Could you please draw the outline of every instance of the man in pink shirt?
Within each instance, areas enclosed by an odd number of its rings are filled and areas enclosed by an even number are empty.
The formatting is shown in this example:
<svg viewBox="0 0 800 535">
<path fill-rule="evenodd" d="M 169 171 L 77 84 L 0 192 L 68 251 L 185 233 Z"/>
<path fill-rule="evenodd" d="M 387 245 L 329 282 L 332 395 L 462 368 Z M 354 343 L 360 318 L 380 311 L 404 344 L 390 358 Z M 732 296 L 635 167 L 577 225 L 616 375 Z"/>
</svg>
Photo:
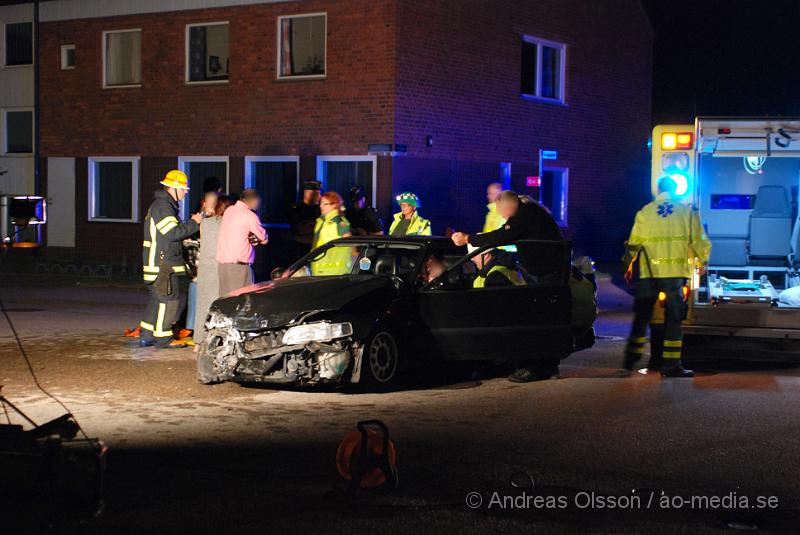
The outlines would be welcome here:
<svg viewBox="0 0 800 535">
<path fill-rule="evenodd" d="M 219 295 L 224 296 L 231 292 L 249 285 L 253 284 L 253 274 L 251 266 L 255 257 L 254 245 L 267 244 L 268 236 L 255 212 L 259 207 L 261 200 L 257 191 L 253 189 L 246 189 L 243 193 L 241 199 L 234 205 L 225 210 L 220 226 L 217 244 L 216 259 L 219 266 Z"/>
</svg>

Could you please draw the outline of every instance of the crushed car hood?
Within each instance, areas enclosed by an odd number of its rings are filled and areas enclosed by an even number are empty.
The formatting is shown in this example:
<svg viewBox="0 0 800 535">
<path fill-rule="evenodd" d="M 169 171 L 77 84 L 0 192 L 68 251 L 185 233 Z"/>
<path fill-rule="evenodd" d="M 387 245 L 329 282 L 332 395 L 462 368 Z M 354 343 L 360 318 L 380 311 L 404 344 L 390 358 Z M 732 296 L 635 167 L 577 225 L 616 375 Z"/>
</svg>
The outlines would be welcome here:
<svg viewBox="0 0 800 535">
<path fill-rule="evenodd" d="M 309 312 L 339 310 L 351 302 L 374 293 L 396 292 L 392 282 L 388 277 L 367 275 L 343 275 L 345 276 L 289 278 L 260 283 L 241 290 L 238 295 L 217 299 L 211 308 L 233 318 L 248 319 L 252 327 L 243 330 L 251 330 L 280 327 Z"/>
</svg>

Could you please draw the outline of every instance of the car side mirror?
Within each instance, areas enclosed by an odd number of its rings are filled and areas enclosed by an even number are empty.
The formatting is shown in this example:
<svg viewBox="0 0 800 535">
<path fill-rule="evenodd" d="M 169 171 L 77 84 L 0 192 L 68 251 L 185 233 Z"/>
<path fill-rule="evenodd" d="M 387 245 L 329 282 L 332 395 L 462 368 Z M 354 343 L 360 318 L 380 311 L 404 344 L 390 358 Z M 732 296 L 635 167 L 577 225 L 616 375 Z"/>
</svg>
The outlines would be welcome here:
<svg viewBox="0 0 800 535">
<path fill-rule="evenodd" d="M 286 269 L 281 267 L 277 267 L 271 271 L 270 276 L 271 280 L 276 280 L 282 278 L 283 275 Z"/>
</svg>

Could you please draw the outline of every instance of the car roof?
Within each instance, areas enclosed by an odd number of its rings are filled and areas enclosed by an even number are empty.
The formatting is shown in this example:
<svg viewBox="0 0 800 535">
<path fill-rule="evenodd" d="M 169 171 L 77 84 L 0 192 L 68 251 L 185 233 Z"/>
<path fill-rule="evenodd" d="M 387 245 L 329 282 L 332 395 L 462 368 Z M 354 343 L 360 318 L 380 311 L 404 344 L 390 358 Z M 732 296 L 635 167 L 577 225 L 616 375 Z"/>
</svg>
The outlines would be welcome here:
<svg viewBox="0 0 800 535">
<path fill-rule="evenodd" d="M 392 243 L 407 244 L 411 243 L 425 245 L 435 245 L 441 247 L 449 244 L 454 245 L 451 239 L 443 236 L 405 236 L 401 237 L 389 236 L 350 236 L 352 237 L 342 238 L 335 241 L 340 242 L 353 242 L 362 243 L 366 242 L 385 243 Z"/>
</svg>

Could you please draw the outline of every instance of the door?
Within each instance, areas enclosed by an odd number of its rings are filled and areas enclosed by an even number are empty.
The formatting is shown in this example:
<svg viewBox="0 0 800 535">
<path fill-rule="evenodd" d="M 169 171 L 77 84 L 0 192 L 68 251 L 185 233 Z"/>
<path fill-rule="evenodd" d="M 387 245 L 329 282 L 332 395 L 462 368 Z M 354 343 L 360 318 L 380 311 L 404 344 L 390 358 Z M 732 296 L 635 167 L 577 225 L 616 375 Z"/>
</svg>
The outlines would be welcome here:
<svg viewBox="0 0 800 535">
<path fill-rule="evenodd" d="M 518 251 L 495 251 L 510 256 L 528 284 L 517 286 L 472 288 L 476 270 L 469 259 L 481 253 L 476 251 L 451 267 L 438 279 L 420 290 L 418 297 L 419 338 L 448 360 L 482 360 L 498 358 L 522 359 L 550 356 L 555 352 L 563 352 L 571 343 L 571 300 L 567 279 L 569 242 L 540 242 L 520 242 Z M 552 258 L 564 259 L 555 263 Z"/>
<path fill-rule="evenodd" d="M 48 219 L 46 227 L 47 231 L 47 245 L 54 247 L 75 247 L 75 158 L 68 158 L 50 157 L 47 161 L 47 207 Z"/>
</svg>

